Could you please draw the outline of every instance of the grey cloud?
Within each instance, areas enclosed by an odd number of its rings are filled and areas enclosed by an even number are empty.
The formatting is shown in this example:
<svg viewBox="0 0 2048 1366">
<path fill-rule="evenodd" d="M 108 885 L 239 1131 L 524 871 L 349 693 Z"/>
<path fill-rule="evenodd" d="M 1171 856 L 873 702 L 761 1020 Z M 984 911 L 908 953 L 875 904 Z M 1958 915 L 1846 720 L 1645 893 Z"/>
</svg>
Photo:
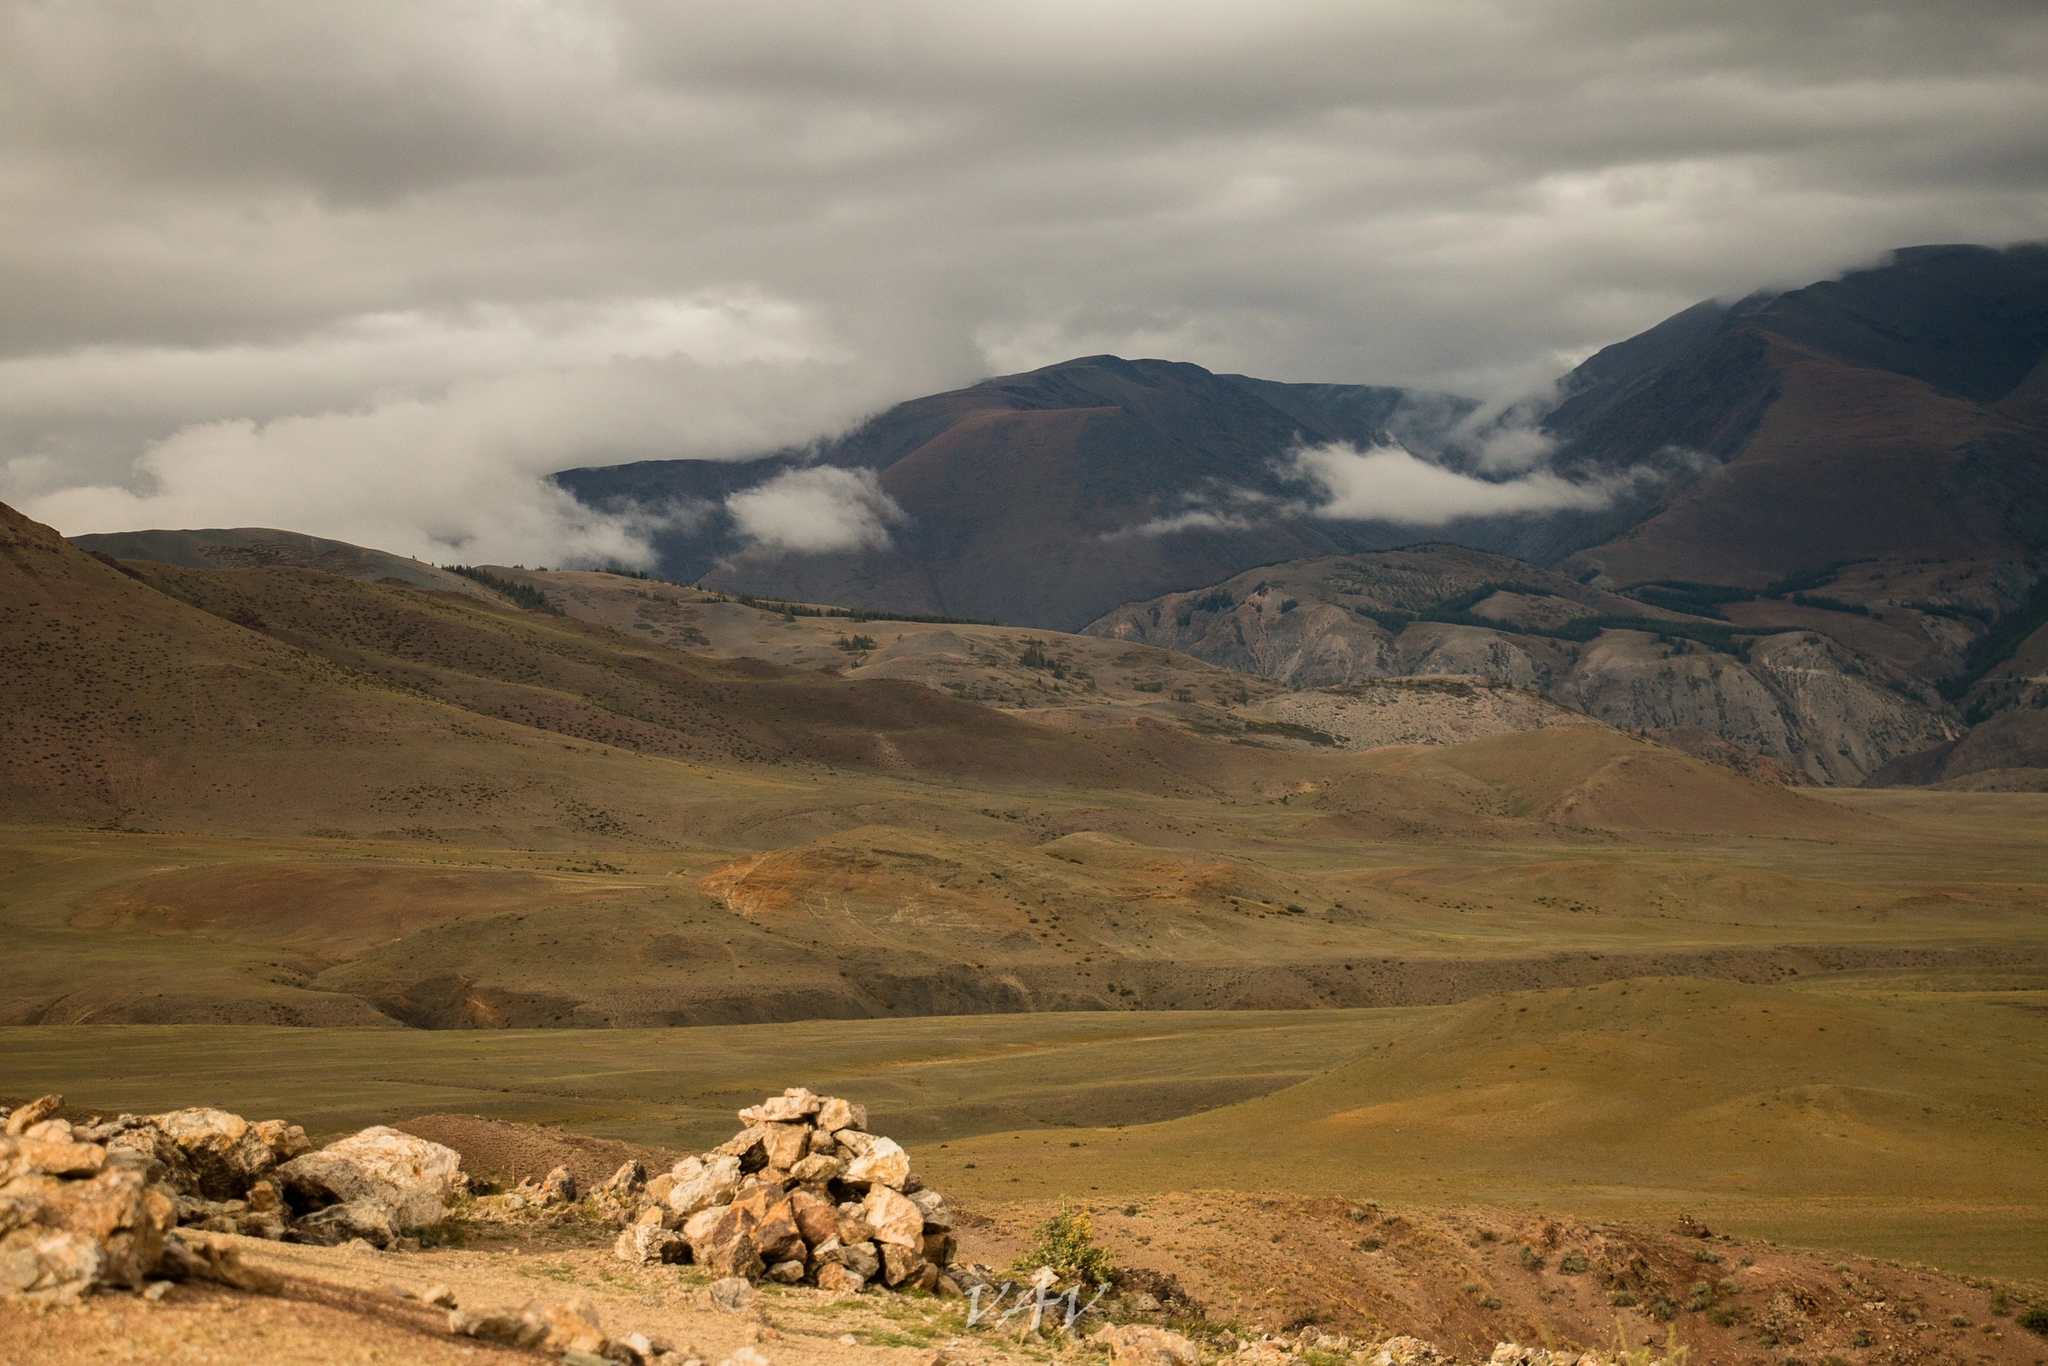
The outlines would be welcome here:
<svg viewBox="0 0 2048 1366">
<path fill-rule="evenodd" d="M 65 4 L 16 0 L 0 16 L 0 497 L 163 523 L 206 502 L 194 432 L 264 456 L 267 519 L 339 535 L 297 423 L 354 432 L 324 455 L 369 477 L 427 458 L 456 461 L 472 494 L 586 460 L 729 453 L 824 434 L 894 399 L 1088 352 L 1149 353 L 1279 379 L 1402 383 L 1504 397 L 1538 388 L 1579 358 L 1700 298 L 1811 280 L 1900 244 L 2048 236 L 2048 16 L 2037 3 L 1707 0 L 1677 8 L 1617 0 L 1354 0 L 1203 7 L 1176 3 L 792 3 L 750 7 L 629 0 Z M 741 324 L 668 348 L 648 312 L 708 299 L 753 300 Z M 548 524 L 563 548 L 585 535 L 542 499 L 491 531 L 486 508 L 440 524 L 504 543 Z M 398 525 L 412 500 L 402 483 L 361 493 L 351 526 Z M 1503 443 L 1480 454 L 1496 474 L 1541 457 Z M 510 393 L 549 415 L 521 426 Z"/>
</svg>

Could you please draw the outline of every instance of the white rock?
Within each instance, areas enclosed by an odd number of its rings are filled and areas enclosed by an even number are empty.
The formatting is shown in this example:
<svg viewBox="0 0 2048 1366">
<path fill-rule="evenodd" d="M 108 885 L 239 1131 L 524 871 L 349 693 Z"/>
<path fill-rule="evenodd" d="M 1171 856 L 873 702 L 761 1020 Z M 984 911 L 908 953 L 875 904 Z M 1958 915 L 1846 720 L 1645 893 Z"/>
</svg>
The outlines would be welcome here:
<svg viewBox="0 0 2048 1366">
<path fill-rule="evenodd" d="M 279 1166 L 274 1179 L 307 1203 L 354 1202 L 380 1209 L 398 1232 L 424 1227 L 443 1219 L 448 1202 L 463 1184 L 459 1154 L 446 1147 L 384 1126 L 374 1126 Z"/>
</svg>

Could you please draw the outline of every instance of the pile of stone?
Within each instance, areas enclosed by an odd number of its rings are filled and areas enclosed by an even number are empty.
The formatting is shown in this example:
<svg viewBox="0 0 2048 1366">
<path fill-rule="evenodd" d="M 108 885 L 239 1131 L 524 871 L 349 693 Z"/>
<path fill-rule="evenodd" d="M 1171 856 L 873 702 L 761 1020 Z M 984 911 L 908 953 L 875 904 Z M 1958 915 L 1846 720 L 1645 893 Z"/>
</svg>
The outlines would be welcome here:
<svg viewBox="0 0 2048 1366">
<path fill-rule="evenodd" d="M 616 1243 L 618 1256 L 638 1264 L 694 1262 L 716 1278 L 745 1278 L 855 1292 L 871 1284 L 958 1296 L 960 1286 L 946 1274 L 955 1253 L 954 1218 L 941 1195 L 924 1188 L 899 1143 L 867 1132 L 866 1107 L 793 1087 L 737 1114 L 745 1128 L 727 1142 L 637 1186 L 630 1165 L 606 1184 L 611 1199 L 629 1198 L 637 1209 Z"/>
<path fill-rule="evenodd" d="M 207 1236 L 218 1233 L 332 1245 L 360 1239 L 382 1249 L 400 1244 L 409 1233 L 445 1219 L 447 1202 L 467 1184 L 454 1151 L 390 1129 L 371 1127 L 314 1152 L 301 1127 L 278 1121 L 254 1123 L 222 1110 L 196 1109 L 78 1124 L 56 1117 L 63 1100 L 53 1094 L 7 1113 L 0 1141 L 0 1295 L 69 1300 L 98 1287 L 140 1288 L 150 1282 L 204 1277 L 251 1290 L 276 1289 L 275 1277 L 238 1261 L 230 1246 Z"/>
</svg>

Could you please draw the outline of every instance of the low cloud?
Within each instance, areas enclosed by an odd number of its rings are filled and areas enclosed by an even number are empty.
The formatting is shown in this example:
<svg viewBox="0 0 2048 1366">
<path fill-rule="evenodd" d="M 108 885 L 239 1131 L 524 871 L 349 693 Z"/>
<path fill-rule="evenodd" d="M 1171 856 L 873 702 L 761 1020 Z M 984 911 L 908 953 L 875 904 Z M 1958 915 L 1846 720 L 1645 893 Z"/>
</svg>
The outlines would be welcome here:
<svg viewBox="0 0 2048 1366">
<path fill-rule="evenodd" d="M 725 503 L 741 534 L 758 544 L 783 551 L 822 553 L 887 547 L 890 526 L 907 520 L 901 508 L 883 491 L 873 470 L 815 466 L 787 471 L 762 484 L 730 495 Z"/>
<path fill-rule="evenodd" d="M 1536 469 L 1507 480 L 1493 481 L 1429 463 L 1397 445 L 1360 450 L 1346 442 L 1298 449 L 1289 460 L 1293 474 L 1319 489 L 1323 497 L 1308 509 L 1316 517 L 1332 520 L 1377 521 L 1433 528 L 1466 518 L 1590 509 L 1607 505 L 1626 481 L 1572 482 L 1550 470 Z"/>
<path fill-rule="evenodd" d="M 650 534 L 706 511 L 585 508 L 546 477 L 569 466 L 667 458 L 726 459 L 757 454 L 845 427 L 879 405 L 893 385 L 848 362 L 801 308 L 753 295 L 729 293 L 588 307 L 567 304 L 466 310 L 455 316 L 395 315 L 360 318 L 276 348 L 109 348 L 0 362 L 0 409 L 42 430 L 46 447 L 0 464 L 0 495 L 68 535 L 167 527 L 276 526 L 441 561 L 651 565 Z M 125 431 L 135 446 L 86 438 L 94 408 L 106 434 Z M 208 409 L 232 415 L 197 421 Z"/>
</svg>

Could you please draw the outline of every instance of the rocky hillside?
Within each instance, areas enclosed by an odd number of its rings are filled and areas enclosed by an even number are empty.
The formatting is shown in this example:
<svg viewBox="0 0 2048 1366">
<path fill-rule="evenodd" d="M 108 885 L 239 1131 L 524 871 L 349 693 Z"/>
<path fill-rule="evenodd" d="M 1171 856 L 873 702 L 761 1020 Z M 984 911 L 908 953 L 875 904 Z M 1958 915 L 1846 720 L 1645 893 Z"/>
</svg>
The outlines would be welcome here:
<svg viewBox="0 0 2048 1366">
<path fill-rule="evenodd" d="M 1386 678 L 1471 675 L 1528 688 L 1611 725 L 1641 731 L 1706 757 L 1758 756 L 1815 782 L 1856 784 L 1894 760 L 1954 741 L 1964 729 L 1931 680 L 1915 669 L 1955 654 L 1954 619 L 1926 609 L 1869 607 L 1795 592 L 1724 611 L 1681 588 L 1626 596 L 1509 558 L 1436 544 L 1397 551 L 1302 560 L 1251 571 L 1208 588 L 1126 605 L 1085 628 L 1085 634 L 1155 645 L 1308 689 Z"/>
</svg>

